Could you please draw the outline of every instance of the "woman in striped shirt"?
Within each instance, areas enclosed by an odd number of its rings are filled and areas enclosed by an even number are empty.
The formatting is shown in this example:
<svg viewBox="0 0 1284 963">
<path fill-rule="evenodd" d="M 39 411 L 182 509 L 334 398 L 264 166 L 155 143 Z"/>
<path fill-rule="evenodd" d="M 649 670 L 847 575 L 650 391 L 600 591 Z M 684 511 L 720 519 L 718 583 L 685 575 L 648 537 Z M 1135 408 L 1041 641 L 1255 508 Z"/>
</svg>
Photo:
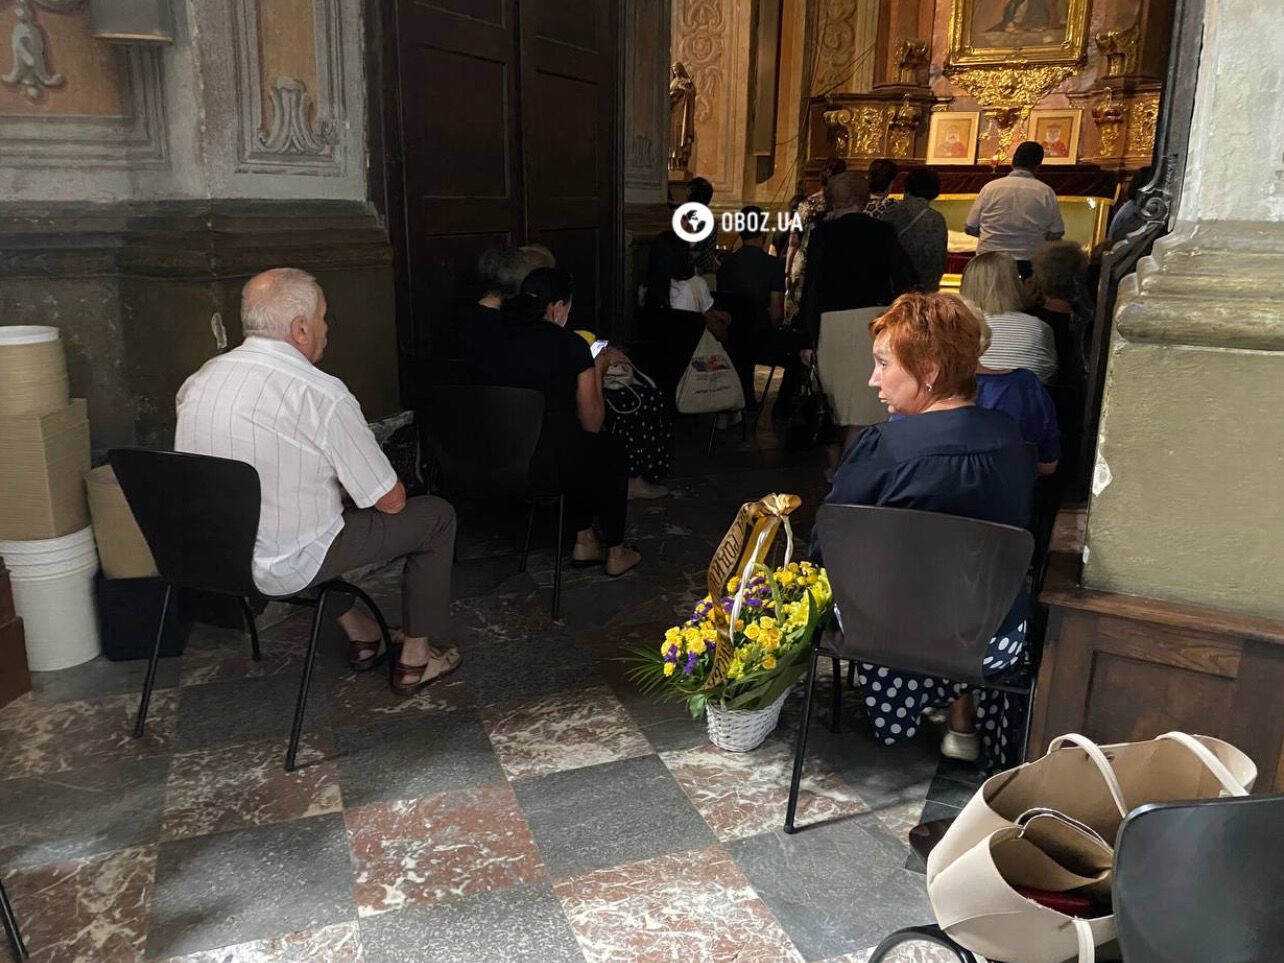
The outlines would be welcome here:
<svg viewBox="0 0 1284 963">
<path fill-rule="evenodd" d="M 1025 305 L 1016 263 L 1009 255 L 998 252 L 987 252 L 976 256 L 968 264 L 964 272 L 960 292 L 963 298 L 984 317 L 992 332 L 992 342 L 980 361 L 985 367 L 993 369 L 1011 369 L 1022 368 L 1032 371 L 1045 385 L 1056 375 L 1058 364 L 1054 333 L 1047 323 L 1022 310 Z"/>
</svg>

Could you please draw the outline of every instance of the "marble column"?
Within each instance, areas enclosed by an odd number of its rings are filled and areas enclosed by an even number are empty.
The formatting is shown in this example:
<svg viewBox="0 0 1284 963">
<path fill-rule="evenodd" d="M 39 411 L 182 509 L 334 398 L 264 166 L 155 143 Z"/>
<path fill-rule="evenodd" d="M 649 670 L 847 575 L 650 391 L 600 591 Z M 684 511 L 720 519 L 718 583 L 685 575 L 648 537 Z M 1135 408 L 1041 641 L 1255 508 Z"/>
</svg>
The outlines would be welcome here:
<svg viewBox="0 0 1284 963">
<path fill-rule="evenodd" d="M 1278 8 L 1278 0 L 1208 0 L 1185 185 L 1171 232 L 1121 291 L 1111 348 L 1088 530 L 1084 584 L 1090 587 L 1273 617 L 1284 617 L 1284 594 L 1280 590 L 1284 553 L 1284 292 L 1278 280 L 1284 273 L 1284 128 L 1284 34 L 1261 27 Z"/>
</svg>

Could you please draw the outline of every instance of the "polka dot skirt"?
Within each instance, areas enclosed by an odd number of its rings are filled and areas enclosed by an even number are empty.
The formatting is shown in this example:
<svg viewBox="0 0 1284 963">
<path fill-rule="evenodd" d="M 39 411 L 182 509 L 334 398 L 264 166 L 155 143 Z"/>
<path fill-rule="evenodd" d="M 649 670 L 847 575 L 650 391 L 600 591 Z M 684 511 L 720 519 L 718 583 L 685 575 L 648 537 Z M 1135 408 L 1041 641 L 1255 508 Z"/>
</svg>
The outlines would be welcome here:
<svg viewBox="0 0 1284 963">
<path fill-rule="evenodd" d="M 955 698 L 969 691 L 976 693 L 976 726 L 982 742 L 982 758 L 990 769 L 1002 769 L 1016 765 L 1025 722 L 1026 702 L 1024 698 L 1003 692 L 866 663 L 857 662 L 857 673 L 867 713 L 877 739 L 888 746 L 916 735 L 922 725 L 921 716 L 925 709 L 947 707 Z M 1027 626 L 1022 598 L 990 642 L 983 660 L 983 673 L 988 676 L 1005 671 L 1016 663 L 1024 647 Z"/>
</svg>

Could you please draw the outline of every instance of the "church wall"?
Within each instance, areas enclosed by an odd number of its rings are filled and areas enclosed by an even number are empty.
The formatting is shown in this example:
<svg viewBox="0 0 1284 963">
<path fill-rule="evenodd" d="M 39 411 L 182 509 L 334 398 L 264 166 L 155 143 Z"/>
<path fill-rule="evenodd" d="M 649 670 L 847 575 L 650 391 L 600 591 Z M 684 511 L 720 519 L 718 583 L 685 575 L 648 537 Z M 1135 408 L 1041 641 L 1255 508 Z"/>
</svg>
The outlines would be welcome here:
<svg viewBox="0 0 1284 963">
<path fill-rule="evenodd" d="M 345 307 L 336 329 L 354 334 L 336 341 L 326 365 L 352 374 L 380 369 L 386 378 L 356 377 L 368 417 L 384 416 L 397 408 L 391 250 L 381 221 L 368 201 L 363 4 L 329 0 L 174 0 L 175 38 L 171 45 L 118 45 L 93 37 L 88 2 L 59 14 L 28 0 L 0 10 L 0 76 L 12 68 L 10 48 L 20 5 L 45 52 L 50 80 L 0 84 L 0 323 L 45 323 L 61 326 L 70 355 L 73 394 L 88 398 L 95 448 L 137 441 L 164 445 L 171 439 L 173 391 L 202 361 L 239 342 L 239 288 L 250 275 L 271 265 L 296 264 L 317 274 L 332 305 Z"/>
</svg>

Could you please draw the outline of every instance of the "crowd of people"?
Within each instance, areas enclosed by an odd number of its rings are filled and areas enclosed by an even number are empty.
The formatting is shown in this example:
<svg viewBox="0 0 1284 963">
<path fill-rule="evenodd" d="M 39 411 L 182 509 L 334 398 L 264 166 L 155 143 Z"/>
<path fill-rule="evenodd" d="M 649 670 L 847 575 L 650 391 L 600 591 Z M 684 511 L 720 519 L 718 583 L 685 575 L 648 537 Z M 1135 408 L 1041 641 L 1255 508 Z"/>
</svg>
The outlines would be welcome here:
<svg viewBox="0 0 1284 963">
<path fill-rule="evenodd" d="M 455 363 L 470 383 L 535 389 L 544 396 L 543 426 L 530 469 L 532 491 L 564 494 L 574 539 L 572 565 L 599 565 L 616 578 L 638 566 L 640 554 L 625 542 L 629 499 L 663 497 L 674 420 L 673 385 L 706 331 L 724 345 L 752 402 L 755 364 L 770 363 L 784 369 L 772 416 L 790 417 L 792 403 L 817 376 L 843 438 L 832 449 L 829 502 L 914 508 L 1032 528 L 1051 523 L 1040 515 L 1041 497 L 1064 471 L 1064 453 L 1077 445 L 1084 384 L 1084 251 L 1064 236 L 1055 194 L 1036 177 L 1042 149 L 1032 141 L 1017 148 L 1012 174 L 986 184 L 968 215 L 967 230 L 980 238 L 956 295 L 939 292 L 948 261 L 946 219 L 930 205 L 940 192 L 939 175 L 924 167 L 902 174 L 893 160 L 876 160 L 865 174 L 848 170 L 840 159 L 825 165 L 820 192 L 794 199 L 798 229 L 768 234 L 757 208 L 745 208 L 745 228 L 731 252 L 666 231 L 654 241 L 639 303 L 639 350 L 648 378 L 627 353 L 574 325 L 575 280 L 542 245 L 493 247 L 478 260 L 478 295 L 461 317 Z M 452 506 L 430 495 L 409 498 L 345 385 L 315 367 L 326 347 L 325 294 L 306 273 L 283 267 L 252 278 L 243 293 L 244 344 L 208 362 L 179 391 L 176 448 L 253 463 L 262 481 L 262 519 L 254 560 L 255 579 L 266 594 L 293 593 L 358 565 L 404 559 L 402 627 L 396 641 L 395 691 L 408 695 L 459 667 L 459 649 L 439 642 L 448 602 L 455 524 Z M 878 739 L 888 743 L 913 736 L 935 712 L 945 712 L 944 754 L 999 763 L 1018 712 L 1005 697 L 870 664 L 857 670 Z M 354 671 L 369 669 L 384 655 L 374 621 L 349 605 L 341 614 Z M 1028 603 L 1015 603 L 985 659 L 986 671 L 1002 671 L 1020 657 Z M 870 418 L 842 399 L 873 388 L 886 413 Z M 710 202 L 713 187 L 698 177 L 689 186 L 688 199 Z"/>
</svg>

